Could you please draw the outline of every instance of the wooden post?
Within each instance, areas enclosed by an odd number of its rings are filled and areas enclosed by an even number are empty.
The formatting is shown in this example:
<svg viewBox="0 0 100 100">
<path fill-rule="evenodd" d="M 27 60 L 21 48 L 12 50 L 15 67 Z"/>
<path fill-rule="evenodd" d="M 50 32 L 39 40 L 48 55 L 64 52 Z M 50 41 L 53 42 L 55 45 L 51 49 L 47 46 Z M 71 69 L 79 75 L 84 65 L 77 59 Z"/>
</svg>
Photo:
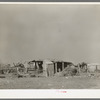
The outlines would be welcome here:
<svg viewBox="0 0 100 100">
<path fill-rule="evenodd" d="M 64 69 L 64 62 L 62 62 L 62 72 Z"/>
<path fill-rule="evenodd" d="M 35 60 L 35 69 L 37 69 L 37 64 Z"/>
<path fill-rule="evenodd" d="M 78 63 L 78 67 L 79 73 L 81 72 L 80 69 L 80 65 Z"/>
<path fill-rule="evenodd" d="M 55 62 L 55 73 L 57 73 L 57 62 Z"/>
<path fill-rule="evenodd" d="M 47 65 L 45 61 L 43 61 L 43 75 L 46 77 L 48 77 L 48 72 Z"/>
</svg>

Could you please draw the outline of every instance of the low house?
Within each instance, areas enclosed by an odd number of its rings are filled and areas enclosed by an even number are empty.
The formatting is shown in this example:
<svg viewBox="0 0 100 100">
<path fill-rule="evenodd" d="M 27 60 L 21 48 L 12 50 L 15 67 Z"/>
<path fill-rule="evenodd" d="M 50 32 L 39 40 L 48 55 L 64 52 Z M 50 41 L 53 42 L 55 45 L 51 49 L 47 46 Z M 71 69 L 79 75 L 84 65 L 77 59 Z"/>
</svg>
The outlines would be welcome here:
<svg viewBox="0 0 100 100">
<path fill-rule="evenodd" d="M 69 66 L 67 65 L 72 65 L 72 63 L 71 62 L 59 61 L 55 61 L 54 59 L 54 61 L 46 59 L 47 60 L 35 60 L 28 62 L 28 70 L 27 68 L 28 73 L 30 70 L 32 74 L 33 73 L 35 72 L 37 74 L 42 73 L 43 75 L 44 76 L 49 77 L 54 76 L 54 74 L 58 73 L 56 72 L 61 72 L 62 71 L 67 67 Z"/>
</svg>

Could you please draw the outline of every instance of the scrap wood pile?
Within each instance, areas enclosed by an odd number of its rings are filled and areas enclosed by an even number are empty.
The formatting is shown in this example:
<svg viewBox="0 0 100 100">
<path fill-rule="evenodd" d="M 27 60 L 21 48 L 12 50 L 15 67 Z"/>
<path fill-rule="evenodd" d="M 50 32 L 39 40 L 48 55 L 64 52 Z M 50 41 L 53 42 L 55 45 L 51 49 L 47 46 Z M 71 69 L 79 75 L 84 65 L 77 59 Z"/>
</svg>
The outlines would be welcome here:
<svg viewBox="0 0 100 100">
<path fill-rule="evenodd" d="M 11 65 L 10 67 L 9 63 L 8 65 L 3 65 L 5 64 L 0 65 L 0 78 L 12 78 L 19 77 L 17 78 L 24 77 L 37 77 L 38 75 L 38 77 L 43 75 L 40 74 L 44 72 L 43 71 L 39 69 L 35 69 L 33 66 L 33 68 L 29 67 L 25 67 L 24 64 L 18 62 L 18 63 L 15 64 L 14 62 L 12 67 Z"/>
<path fill-rule="evenodd" d="M 19 74 L 17 70 L 18 66 L 20 70 L 21 67 L 22 69 L 22 64 L 21 66 L 19 63 L 15 65 L 14 63 L 14 66 L 11 67 L 8 63 L 8 65 L 1 65 L 0 68 L 0 78 L 5 78 L 12 77 L 10 78 L 14 77 L 18 77 L 18 73 Z"/>
</svg>

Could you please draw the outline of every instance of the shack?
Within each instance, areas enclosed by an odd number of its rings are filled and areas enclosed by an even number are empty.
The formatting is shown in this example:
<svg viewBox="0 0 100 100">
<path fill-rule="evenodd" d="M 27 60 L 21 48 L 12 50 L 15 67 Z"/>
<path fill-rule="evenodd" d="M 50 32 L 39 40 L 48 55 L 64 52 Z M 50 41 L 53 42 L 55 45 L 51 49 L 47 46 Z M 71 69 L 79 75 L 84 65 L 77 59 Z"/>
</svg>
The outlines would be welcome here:
<svg viewBox="0 0 100 100">
<path fill-rule="evenodd" d="M 67 65 L 73 65 L 73 63 L 64 61 L 52 61 L 54 64 L 54 73 L 61 72 L 62 71 L 67 67 L 69 66 Z"/>
<path fill-rule="evenodd" d="M 59 61 L 44 59 L 46 60 L 35 60 L 28 62 L 28 70 L 27 68 L 28 73 L 33 73 L 35 76 L 35 74 L 39 74 L 42 73 L 42 76 L 49 77 L 54 76 L 54 74 L 55 74 L 62 71 L 67 67 L 69 66 L 67 65 L 74 65 L 70 62 L 63 61 Z"/>
<path fill-rule="evenodd" d="M 42 72 L 43 72 L 43 60 L 34 60 L 29 62 L 28 63 L 27 72 L 31 74 L 31 73 L 38 74 Z"/>
</svg>

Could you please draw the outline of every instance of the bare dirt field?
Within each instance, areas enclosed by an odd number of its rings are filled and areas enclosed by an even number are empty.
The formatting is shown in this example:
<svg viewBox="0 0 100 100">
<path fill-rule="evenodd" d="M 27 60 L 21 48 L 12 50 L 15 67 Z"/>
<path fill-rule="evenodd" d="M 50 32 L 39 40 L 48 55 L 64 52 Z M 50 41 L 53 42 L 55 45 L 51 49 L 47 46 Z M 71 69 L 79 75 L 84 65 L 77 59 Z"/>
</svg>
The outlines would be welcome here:
<svg viewBox="0 0 100 100">
<path fill-rule="evenodd" d="M 48 78 L 12 78 L 14 79 L 8 78 L 10 79 L 6 78 L 1 78 L 0 81 L 0 89 L 100 89 L 100 78 L 94 77 L 90 78 L 92 77 L 52 77 Z"/>
</svg>

